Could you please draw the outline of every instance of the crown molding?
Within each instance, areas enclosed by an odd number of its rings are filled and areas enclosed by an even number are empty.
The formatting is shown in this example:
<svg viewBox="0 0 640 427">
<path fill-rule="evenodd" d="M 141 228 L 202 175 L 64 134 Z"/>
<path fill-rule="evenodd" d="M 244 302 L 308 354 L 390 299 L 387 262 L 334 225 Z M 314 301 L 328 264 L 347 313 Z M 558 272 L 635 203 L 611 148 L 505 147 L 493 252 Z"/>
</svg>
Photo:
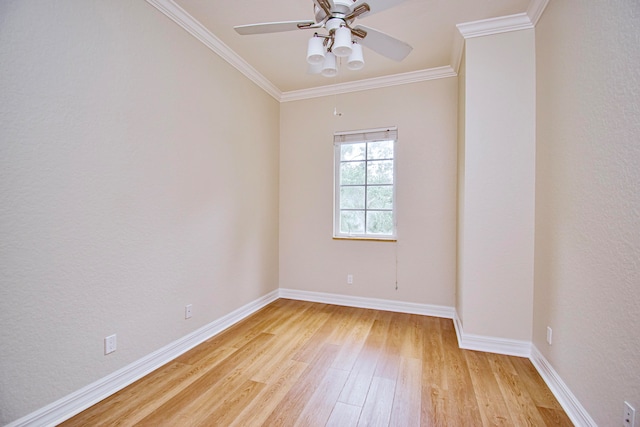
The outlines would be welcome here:
<svg viewBox="0 0 640 427">
<path fill-rule="evenodd" d="M 539 20 L 547 6 L 550 0 L 532 0 L 530 3 L 526 13 L 534 26 L 536 26 Z"/>
<path fill-rule="evenodd" d="M 307 89 L 284 92 L 281 97 L 281 102 L 287 102 L 340 94 L 381 88 L 424 81 L 457 76 L 457 74 L 451 66 L 444 66 L 429 69 L 361 80 L 333 85 L 328 85 Z"/>
<path fill-rule="evenodd" d="M 531 0 L 526 13 L 522 13 L 508 16 L 457 24 L 456 26 L 458 30 L 454 36 L 453 46 L 451 56 L 451 66 L 456 73 L 458 73 L 464 48 L 464 40 L 468 38 L 478 37 L 507 32 L 534 28 L 545 10 L 550 0 Z"/>
<path fill-rule="evenodd" d="M 458 74 L 464 50 L 465 40 L 461 33 L 458 31 L 454 31 L 452 50 L 450 60 L 451 66 L 455 73 Z"/>
<path fill-rule="evenodd" d="M 458 24 L 456 26 L 461 35 L 466 39 L 514 31 L 534 28 L 533 24 L 526 12 L 512 15 Z"/>
<path fill-rule="evenodd" d="M 231 65 L 275 99 L 280 102 L 286 102 L 354 92 L 457 76 L 464 48 L 464 39 L 506 32 L 533 28 L 546 8 L 549 0 L 532 0 L 526 12 L 508 16 L 458 24 L 450 60 L 452 65 L 381 77 L 360 80 L 352 82 L 323 86 L 307 89 L 283 92 L 188 13 L 172 0 L 145 0 L 152 6 L 176 23 Z"/>
<path fill-rule="evenodd" d="M 150 4 L 183 28 L 211 50 L 238 70 L 257 85 L 274 98 L 279 101 L 282 93 L 278 88 L 213 34 L 187 12 L 179 6 L 172 0 L 145 0 Z"/>
</svg>

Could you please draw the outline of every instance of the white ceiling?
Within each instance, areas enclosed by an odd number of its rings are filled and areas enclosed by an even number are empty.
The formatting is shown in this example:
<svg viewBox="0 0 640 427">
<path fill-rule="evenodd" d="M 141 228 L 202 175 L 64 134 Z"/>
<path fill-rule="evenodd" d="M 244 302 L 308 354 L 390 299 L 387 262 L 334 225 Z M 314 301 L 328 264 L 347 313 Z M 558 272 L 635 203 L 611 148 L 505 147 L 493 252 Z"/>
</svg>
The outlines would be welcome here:
<svg viewBox="0 0 640 427">
<path fill-rule="evenodd" d="M 381 31 L 410 44 L 414 49 L 406 59 L 399 63 L 384 57 L 368 49 L 364 48 L 365 68 L 358 71 L 350 71 L 344 66 L 337 77 L 331 78 L 307 73 L 306 52 L 307 41 L 313 34 L 313 30 L 299 30 L 281 33 L 240 36 L 232 27 L 239 25 L 278 21 L 313 20 L 313 0 L 273 0 L 269 1 L 241 0 L 174 0 L 176 4 L 260 73 L 281 92 L 301 90 L 322 86 L 425 70 L 452 65 L 452 56 L 457 31 L 456 24 L 507 16 L 527 12 L 530 0 L 406 0 L 394 8 L 360 18 L 355 22 Z"/>
</svg>

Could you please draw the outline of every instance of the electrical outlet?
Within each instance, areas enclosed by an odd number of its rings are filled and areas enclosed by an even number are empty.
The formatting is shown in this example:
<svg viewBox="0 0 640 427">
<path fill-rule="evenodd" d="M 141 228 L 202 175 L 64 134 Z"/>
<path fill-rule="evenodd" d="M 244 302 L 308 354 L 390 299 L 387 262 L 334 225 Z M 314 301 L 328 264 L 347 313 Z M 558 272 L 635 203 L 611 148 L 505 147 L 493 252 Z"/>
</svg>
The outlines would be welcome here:
<svg viewBox="0 0 640 427">
<path fill-rule="evenodd" d="M 353 275 L 349 274 L 347 276 L 347 284 L 353 284 Z"/>
<path fill-rule="evenodd" d="M 104 349 L 105 355 L 109 354 L 115 351 L 116 349 L 116 334 L 104 338 Z"/>
<path fill-rule="evenodd" d="M 546 340 L 549 345 L 552 345 L 552 329 L 551 327 L 547 327 L 547 331 Z"/>
<path fill-rule="evenodd" d="M 188 319 L 192 317 L 192 304 L 187 304 L 185 308 L 185 319 Z"/>
<path fill-rule="evenodd" d="M 623 425 L 625 427 L 635 427 L 635 410 L 629 403 L 625 401 L 624 404 Z"/>
</svg>

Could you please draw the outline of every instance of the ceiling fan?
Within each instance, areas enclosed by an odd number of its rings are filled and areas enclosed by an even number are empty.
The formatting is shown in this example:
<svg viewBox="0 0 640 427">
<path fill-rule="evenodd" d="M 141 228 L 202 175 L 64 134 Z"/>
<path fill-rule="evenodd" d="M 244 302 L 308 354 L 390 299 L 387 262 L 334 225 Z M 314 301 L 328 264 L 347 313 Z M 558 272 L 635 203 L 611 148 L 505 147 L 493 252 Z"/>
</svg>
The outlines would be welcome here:
<svg viewBox="0 0 640 427">
<path fill-rule="evenodd" d="M 355 20 L 390 8 L 405 0 L 313 0 L 314 6 L 314 20 L 287 21 L 242 25 L 233 27 L 241 35 L 250 35 L 289 31 L 301 29 L 310 29 L 325 30 L 328 34 L 315 33 L 309 41 L 307 53 L 307 61 L 310 65 L 310 73 L 321 73 L 326 76 L 333 76 L 337 74 L 336 57 L 342 57 L 347 58 L 347 68 L 354 70 L 361 69 L 364 65 L 361 45 L 366 47 L 386 57 L 399 62 L 406 58 L 413 49 L 409 44 L 374 29 L 360 25 L 354 25 Z"/>
</svg>

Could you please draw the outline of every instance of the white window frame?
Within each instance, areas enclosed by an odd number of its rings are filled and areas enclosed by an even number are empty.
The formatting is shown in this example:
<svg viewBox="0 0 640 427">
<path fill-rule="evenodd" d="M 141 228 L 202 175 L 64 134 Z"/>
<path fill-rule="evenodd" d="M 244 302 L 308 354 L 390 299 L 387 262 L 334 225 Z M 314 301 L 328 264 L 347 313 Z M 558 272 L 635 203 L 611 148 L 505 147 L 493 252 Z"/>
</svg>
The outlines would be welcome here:
<svg viewBox="0 0 640 427">
<path fill-rule="evenodd" d="M 336 132 L 334 135 L 334 222 L 333 239 L 340 239 L 368 240 L 387 241 L 397 241 L 397 212 L 396 193 L 397 181 L 396 177 L 397 171 L 397 150 L 398 136 L 397 127 L 392 127 L 354 131 Z M 393 141 L 393 172 L 392 195 L 392 221 L 393 225 L 392 234 L 375 234 L 366 232 L 366 221 L 367 211 L 374 211 L 378 209 L 368 209 L 365 201 L 364 211 L 365 219 L 365 229 L 364 233 L 344 233 L 340 232 L 340 193 L 341 184 L 340 169 L 341 161 L 341 149 L 342 145 L 349 144 L 378 142 L 376 141 Z M 365 193 L 368 185 L 365 180 Z M 371 161 L 365 158 L 365 163 Z"/>
</svg>

